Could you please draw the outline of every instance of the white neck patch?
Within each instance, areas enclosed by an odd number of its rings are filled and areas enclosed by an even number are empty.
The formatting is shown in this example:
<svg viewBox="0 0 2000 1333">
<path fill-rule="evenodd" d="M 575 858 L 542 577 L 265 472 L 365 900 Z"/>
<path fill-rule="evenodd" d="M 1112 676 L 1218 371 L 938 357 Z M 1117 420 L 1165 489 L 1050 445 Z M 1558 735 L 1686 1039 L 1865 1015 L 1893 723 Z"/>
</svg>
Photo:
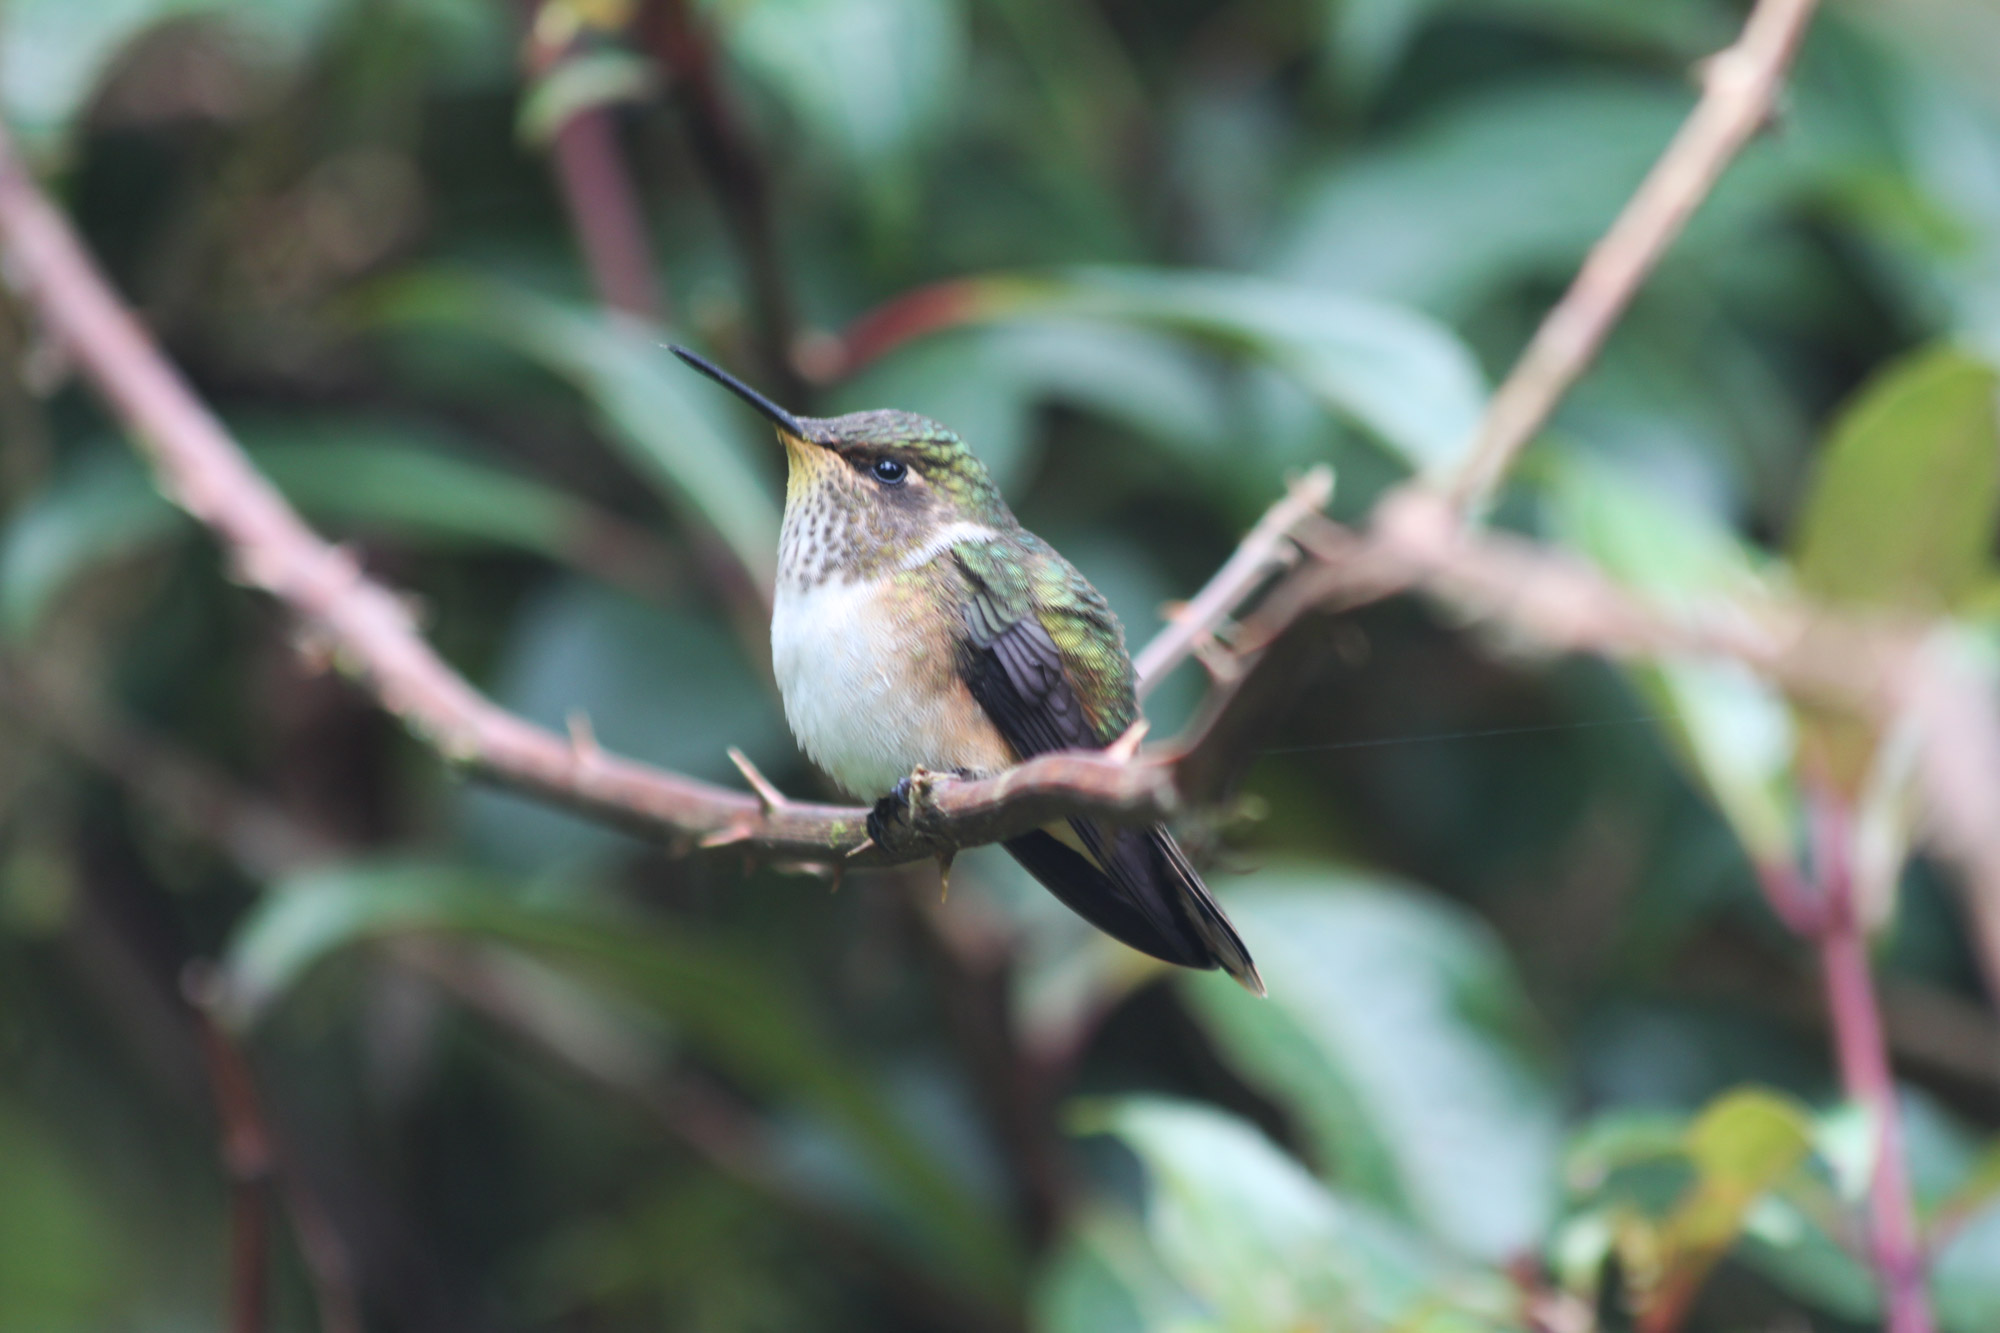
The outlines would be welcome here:
<svg viewBox="0 0 2000 1333">
<path fill-rule="evenodd" d="M 942 553 L 960 544 L 988 541 L 998 538 L 999 533 L 990 526 L 961 519 L 946 525 L 919 547 L 906 554 L 898 564 L 902 570 L 914 570 L 928 563 Z"/>
</svg>

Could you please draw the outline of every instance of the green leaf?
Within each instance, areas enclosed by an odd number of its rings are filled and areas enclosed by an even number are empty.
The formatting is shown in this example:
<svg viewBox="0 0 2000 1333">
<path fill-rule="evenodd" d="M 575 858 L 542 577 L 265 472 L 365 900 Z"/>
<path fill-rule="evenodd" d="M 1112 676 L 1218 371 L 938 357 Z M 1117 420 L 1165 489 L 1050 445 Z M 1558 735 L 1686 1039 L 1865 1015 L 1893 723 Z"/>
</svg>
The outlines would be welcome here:
<svg viewBox="0 0 2000 1333">
<path fill-rule="evenodd" d="M 231 423 L 255 465 L 308 518 L 339 531 L 358 528 L 426 547 L 518 549 L 620 583 L 643 583 L 646 572 L 614 548 L 627 526 L 572 496 L 459 451 L 429 431 L 361 419 L 269 417 Z M 24 506 L 0 537 L 0 629 L 16 638 L 28 635 L 57 596 L 86 570 L 194 530 L 191 522 L 159 494 L 147 469 L 124 446 L 94 446 Z"/>
<path fill-rule="evenodd" d="M 1324 0 L 1329 7 L 1328 44 L 1338 70 L 1358 96 L 1371 96 L 1393 71 L 1414 38 L 1435 15 L 1457 13 L 1497 19 L 1623 53 L 1636 45 L 1660 48 L 1665 55 L 1688 58 L 1720 47 L 1731 33 L 1727 22 L 1707 0 L 1649 0 L 1644 4 L 1604 3 L 1600 0 Z"/>
<path fill-rule="evenodd" d="M 572 565 L 602 519 L 592 506 L 531 479 L 482 461 L 427 430 L 359 419 L 264 417 L 230 423 L 260 470 L 303 511 L 316 518 L 373 527 L 430 544 L 510 547 Z"/>
<path fill-rule="evenodd" d="M 1607 466 L 1584 457 L 1551 453 L 1542 459 L 1545 511 L 1551 533 L 1669 616 L 1695 616 L 1714 605 L 1756 599 L 1765 587 L 1746 547 L 1720 523 Z M 1689 770 L 1700 780 L 1754 859 L 1769 865 L 1790 860 L 1798 799 L 1793 770 L 1797 742 L 1791 715 L 1780 693 L 1737 663 L 1711 659 L 1671 658 L 1627 667 L 1628 673 L 1662 713 L 1661 725 Z"/>
<path fill-rule="evenodd" d="M 717 533 L 753 579 L 768 587 L 774 575 L 780 512 L 770 477 L 779 455 L 774 444 L 763 457 L 751 449 L 737 405 L 684 367 L 668 352 L 658 330 L 494 281 L 434 269 L 383 285 L 368 306 L 369 315 L 382 326 L 431 327 L 504 346 L 571 384 L 593 406 L 609 439 L 621 448 L 635 468 L 696 520 Z"/>
<path fill-rule="evenodd" d="M 1273 364 L 1290 374 L 1333 411 L 1363 427 L 1415 469 L 1448 466 L 1468 444 L 1486 395 L 1483 377 L 1472 355 L 1450 331 L 1420 314 L 1395 305 L 1225 273 L 1103 267 L 1068 270 L 1045 276 L 995 277 L 965 281 L 954 295 L 953 323 L 991 322 L 1058 315 L 1119 322 L 1176 331 Z"/>
<path fill-rule="evenodd" d="M 1073 1223 L 1039 1276 L 1034 1293 L 1032 1326 L 1040 1333 L 1143 1333 L 1160 1328 L 1191 1329 L 1203 1325 L 1201 1304 L 1166 1271 L 1142 1227 L 1126 1215 L 1108 1210 L 1093 1210 Z"/>
<path fill-rule="evenodd" d="M 1793 1101 L 1762 1090 L 1746 1089 L 1728 1093 L 1706 1107 L 1689 1128 L 1685 1150 L 1697 1177 L 1660 1230 L 1656 1243 L 1661 1254 L 1662 1271 L 1658 1285 L 1662 1299 L 1677 1309 L 1685 1294 L 1697 1290 L 1720 1257 L 1737 1243 L 1758 1204 L 1806 1161 L 1812 1150 L 1814 1128 L 1810 1113 Z"/>
<path fill-rule="evenodd" d="M 1816 467 L 1791 543 L 1799 582 L 1805 592 L 1831 602 L 1882 607 L 1926 615 L 1959 605 L 1987 570 L 2000 504 L 2000 376 L 1990 364 L 1948 346 L 1919 353 L 1878 374 L 1838 419 Z"/>
<path fill-rule="evenodd" d="M 188 521 L 158 493 L 144 469 L 125 450 L 99 449 L 66 470 L 12 515 L 0 540 L 0 628 L 16 640 L 28 637 L 56 597 L 85 570 L 129 555 L 188 528 Z"/>
<path fill-rule="evenodd" d="M 1955 1234 L 1935 1257 L 1930 1276 L 1941 1324 L 1952 1333 L 1987 1333 L 2000 1324 L 2000 1209 L 1988 1208 Z"/>
<path fill-rule="evenodd" d="M 761 764 L 780 763 L 793 753 L 771 692 L 744 664 L 742 653 L 719 625 L 693 615 L 646 605 L 602 587 L 572 579 L 556 581 L 528 596 L 507 632 L 492 678 L 492 696 L 510 711 L 560 731 L 577 714 L 588 720 L 596 739 L 611 750 L 677 771 L 724 782 L 740 780 L 725 754 L 733 744 Z M 475 787 L 463 791 L 467 828 L 481 851 L 499 864 L 544 870 L 581 861 L 620 845 L 619 835 L 593 822 L 504 791 Z"/>
<path fill-rule="evenodd" d="M 1687 1131 L 1687 1152 L 1704 1186 L 1734 1199 L 1749 1200 L 1783 1178 L 1806 1158 L 1813 1148 L 1814 1126 L 1809 1112 L 1792 1100 L 1757 1088 L 1730 1092 L 1707 1106 Z"/>
<path fill-rule="evenodd" d="M 877 172 L 936 139 L 960 89 L 965 45 L 962 8 L 951 0 L 741 0 L 717 6 L 724 20 L 722 32 L 727 51 L 774 98 L 786 106 L 798 129 L 851 168 Z"/>
<path fill-rule="evenodd" d="M 240 927 L 227 953 L 224 976 L 229 1012 L 237 1024 L 253 1023 L 320 961 L 366 940 L 431 933 L 511 945 L 590 982 L 643 1001 L 673 1022 L 680 1034 L 745 1085 L 766 1096 L 792 1101 L 836 1125 L 914 1220 L 923 1219 L 921 1240 L 979 1292 L 995 1295 L 1007 1287 L 1018 1258 L 1004 1231 L 940 1164 L 923 1152 L 860 1068 L 845 1058 L 814 1016 L 814 1005 L 781 971 L 716 940 L 675 933 L 658 922 L 643 922 L 577 907 L 523 903 L 518 886 L 457 866 L 422 862 L 345 866 L 310 872 L 274 888 Z"/>
<path fill-rule="evenodd" d="M 228 21 L 238 32 L 259 41 L 269 54 L 292 57 L 338 7 L 337 0 L 87 0 L 9 0 L 5 7 L 6 39 L 0 46 L 0 103 L 11 126 L 30 138 L 55 138 L 68 130 L 119 56 L 147 31 L 172 19 L 204 14 Z"/>
<path fill-rule="evenodd" d="M 1214 462 L 1230 445 L 1229 421 L 1216 375 L 1181 343 L 1155 331 L 1084 320 L 1024 318 L 985 328 L 956 330 L 906 346 L 839 388 L 833 407 L 843 411 L 892 405 L 943 421 L 967 441 L 1004 490 L 1016 490 L 1033 474 L 1036 409 L 1053 403 L 1095 411 L 1173 449 L 1183 459 Z"/>
<path fill-rule="evenodd" d="M 1528 1006 L 1512 967 L 1498 945 L 1472 916 L 1407 886 L 1332 869 L 1297 869 L 1263 874 L 1229 895 L 1229 909 L 1259 963 L 1271 997 L 1260 1001 L 1217 976 L 1190 976 L 1186 988 L 1198 1016 L 1216 1033 L 1220 1050 L 1252 1083 L 1287 1105 L 1334 1181 L 1347 1193 L 1401 1212 L 1434 1236 L 1479 1257 L 1497 1259 L 1535 1246 L 1551 1218 L 1557 1181 L 1558 1102 L 1537 1050 Z"/>
<path fill-rule="evenodd" d="M 1515 1299 L 1508 1283 L 1494 1274 L 1455 1265 L 1360 1206 L 1340 1200 L 1255 1128 L 1217 1109 L 1153 1098 L 1134 1098 L 1092 1107 L 1080 1118 L 1087 1127 L 1115 1134 L 1139 1155 L 1148 1171 L 1147 1230 L 1165 1269 L 1212 1313 L 1193 1327 L 1223 1330 L 1392 1327 L 1413 1330 L 1471 1330 L 1511 1327 Z"/>
<path fill-rule="evenodd" d="M 1692 90 L 1671 85 L 1552 75 L 1499 86 L 1449 100 L 1405 134 L 1330 165 L 1317 179 L 1306 179 L 1297 213 L 1281 228 L 1268 271 L 1318 289 L 1414 305 L 1456 319 L 1525 277 L 1567 277 L 1614 218 L 1693 104 Z M 1750 211 L 1768 206 L 1775 192 L 1770 172 L 1741 163 L 1706 205 L 1689 240 L 1698 243 L 1705 232 L 1726 233 Z"/>
<path fill-rule="evenodd" d="M 106 1305 L 124 1283 L 119 1231 L 55 1142 L 12 1106 L 0 1102 L 0 1294 L 0 1333 L 79 1333 L 108 1326 Z"/>
<path fill-rule="evenodd" d="M 606 106 L 642 101 L 656 93 L 657 75 L 654 65 L 637 55 L 621 51 L 596 51 L 562 60 L 535 82 L 519 112 L 518 135 L 527 144 L 546 147 L 569 119 L 585 111 Z"/>
</svg>

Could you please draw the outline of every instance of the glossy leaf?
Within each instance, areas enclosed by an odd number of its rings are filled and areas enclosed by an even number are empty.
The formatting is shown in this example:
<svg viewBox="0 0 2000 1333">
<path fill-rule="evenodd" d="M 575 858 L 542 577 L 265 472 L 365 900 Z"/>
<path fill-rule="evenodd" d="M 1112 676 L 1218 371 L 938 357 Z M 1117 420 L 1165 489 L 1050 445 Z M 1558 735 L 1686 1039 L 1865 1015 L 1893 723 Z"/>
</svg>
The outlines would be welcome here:
<svg viewBox="0 0 2000 1333">
<path fill-rule="evenodd" d="M 356 529 L 426 546 L 514 549 L 626 583 L 656 583 L 666 570 L 640 568 L 632 559 L 662 561 L 662 554 L 636 547 L 627 555 L 618 549 L 626 527 L 585 502 L 517 474 L 486 464 L 428 432 L 359 419 L 293 419 L 238 422 L 237 434 L 260 471 L 308 517 L 339 534 Z M 0 543 L 0 623 L 10 635 L 25 636 L 72 580 L 98 564 L 136 555 L 174 536 L 194 531 L 192 523 L 156 491 L 151 477 L 128 449 L 97 447 L 38 493 L 10 523 Z"/>
<path fill-rule="evenodd" d="M 1257 1000 L 1218 977 L 1191 977 L 1187 992 L 1229 1062 L 1291 1110 L 1330 1177 L 1345 1193 L 1402 1213 L 1429 1233 L 1473 1255 L 1496 1260 L 1535 1245 L 1551 1217 L 1556 1184 L 1557 1100 L 1538 1050 L 1525 997 L 1503 952 L 1473 918 L 1410 887 L 1342 871 L 1301 868 L 1264 874 L 1228 895 L 1228 907 L 1267 980 L 1271 999 Z"/>
<path fill-rule="evenodd" d="M 1723 660 L 1678 658 L 1629 666 L 1627 671 L 1660 708 L 1662 727 L 1692 773 L 1698 777 L 1755 860 L 1781 865 L 1791 858 L 1798 797 L 1792 770 L 1797 737 L 1782 695 L 1741 665 Z M 1553 532 L 1613 577 L 1670 615 L 1691 615 L 1714 597 L 1757 598 L 1762 580 L 1746 548 L 1722 526 L 1685 505 L 1673 503 L 1605 465 L 1567 456 L 1547 460 L 1547 512 Z"/>
<path fill-rule="evenodd" d="M 577 907 L 526 906 L 516 885 L 450 864 L 396 863 L 310 872 L 274 890 L 240 928 L 228 952 L 224 974 L 231 1012 L 239 1025 L 253 1022 L 292 989 L 320 961 L 369 940 L 420 934 L 505 943 L 657 1009 L 688 1040 L 748 1086 L 822 1115 L 848 1137 L 913 1218 L 924 1218 L 930 1229 L 917 1238 L 984 1292 L 1000 1289 L 1016 1259 L 998 1226 L 918 1147 L 862 1071 L 841 1057 L 814 1017 L 811 1004 L 786 978 L 757 959 L 723 943 Z"/>
<path fill-rule="evenodd" d="M 69 0 L 7 0 L 7 40 L 0 44 L 0 105 L 4 105 L 9 122 L 27 134 L 54 138 L 68 129 L 120 55 L 146 32 L 168 21 L 198 15 L 228 22 L 240 34 L 262 45 L 265 55 L 292 56 L 336 8 L 335 0 L 92 0 L 82 5 Z"/>
<path fill-rule="evenodd" d="M 744 667 L 742 653 L 718 625 L 682 611 L 664 611 L 578 580 L 562 580 L 541 589 L 521 606 L 501 646 L 490 689 L 501 706 L 561 732 L 576 718 L 586 720 L 599 743 L 616 752 L 726 784 L 740 780 L 725 754 L 734 745 L 765 765 L 780 762 L 792 752 L 770 688 Z M 600 825 L 506 792 L 480 788 L 462 792 L 466 831 L 497 864 L 546 870 L 631 845 Z"/>
<path fill-rule="evenodd" d="M 911 345 L 841 386 L 834 400 L 834 410 L 859 410 L 892 405 L 943 421 L 968 442 L 1004 490 L 1016 494 L 1034 471 L 1038 409 L 1055 404 L 1094 411 L 1172 449 L 1181 459 L 1204 465 L 1233 450 L 1221 387 L 1211 367 L 1174 339 L 1154 331 L 1082 320 L 1025 318 L 989 327 L 952 332 Z"/>
<path fill-rule="evenodd" d="M 1312 392 L 1325 406 L 1366 429 L 1414 469 L 1446 466 L 1468 443 L 1486 394 L 1482 374 L 1467 348 L 1446 329 L 1412 310 L 1373 300 L 1313 291 L 1242 275 L 1107 267 L 1077 269 L 1040 277 L 997 277 L 966 282 L 954 295 L 953 323 L 993 322 L 1056 315 L 1104 320 L 1175 331 L 1279 367 Z"/>
<path fill-rule="evenodd" d="M 1794 533 L 1793 551 L 1799 582 L 1807 592 L 1824 599 L 1929 614 L 1959 603 L 1988 569 L 2000 511 L 2000 372 L 1982 360 L 1947 347 L 1919 354 L 1883 372 L 1838 419 L 1818 463 Z"/>
<path fill-rule="evenodd" d="M 433 270 L 379 289 L 369 313 L 382 326 L 441 328 L 462 337 L 498 343 L 571 384 L 592 405 L 609 440 L 620 447 L 634 467 L 721 539 L 753 578 L 768 587 L 774 572 L 779 514 L 772 481 L 780 455 L 773 444 L 767 458 L 752 449 L 740 405 L 674 359 L 659 331 L 497 282 Z"/>
<path fill-rule="evenodd" d="M 131 555 L 189 527 L 185 519 L 157 493 L 145 472 L 126 451 L 99 450 L 71 468 L 12 515 L 0 540 L 0 623 L 9 637 L 26 638 L 57 596 L 86 569 Z"/>
<path fill-rule="evenodd" d="M 1033 1327 L 1040 1333 L 1147 1333 L 1155 1329 L 1200 1329 L 1210 1322 L 1200 1301 L 1178 1283 L 1165 1268 L 1140 1222 L 1109 1210 L 1092 1212 L 1073 1225 L 1045 1266 L 1033 1299 Z"/>
<path fill-rule="evenodd" d="M 1269 271 L 1320 290 L 1408 303 L 1434 313 L 1456 317 L 1512 283 L 1539 275 L 1565 279 L 1624 203 L 1692 106 L 1693 90 L 1640 81 L 1553 78 L 1475 90 L 1440 104 L 1421 122 L 1353 159 L 1339 161 L 1301 191 L 1301 205 L 1279 232 Z M 1743 216 L 1766 207 L 1783 182 L 1747 163 L 1739 165 L 1703 213 L 1689 242 L 1699 244 L 1704 234 L 1725 233 Z"/>
<path fill-rule="evenodd" d="M 964 60 L 961 8 L 950 0 L 743 0 L 717 7 L 724 18 L 723 37 L 730 54 L 774 97 L 786 105 L 798 129 L 852 167 L 879 169 L 937 137 Z"/>
<path fill-rule="evenodd" d="M 1499 1275 L 1453 1264 L 1367 1209 L 1337 1197 L 1251 1125 L 1210 1107 L 1150 1098 L 1134 1098 L 1089 1109 L 1084 1126 L 1115 1134 L 1138 1154 L 1147 1167 L 1146 1229 L 1163 1266 L 1207 1311 L 1183 1327 L 1223 1330 L 1315 1328 L 1393 1328 L 1469 1332 L 1513 1327 L 1514 1293 Z"/>
</svg>

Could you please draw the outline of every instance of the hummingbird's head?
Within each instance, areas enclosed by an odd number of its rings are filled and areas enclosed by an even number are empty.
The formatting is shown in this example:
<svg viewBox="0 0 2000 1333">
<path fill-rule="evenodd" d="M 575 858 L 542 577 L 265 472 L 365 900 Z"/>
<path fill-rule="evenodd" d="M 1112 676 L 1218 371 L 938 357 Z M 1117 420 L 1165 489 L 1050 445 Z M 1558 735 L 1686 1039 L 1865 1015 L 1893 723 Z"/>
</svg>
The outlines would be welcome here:
<svg viewBox="0 0 2000 1333">
<path fill-rule="evenodd" d="M 899 410 L 871 410 L 822 419 L 794 415 L 695 353 L 675 345 L 675 354 L 699 371 L 727 387 L 774 424 L 788 456 L 788 477 L 781 567 L 788 573 L 810 577 L 814 570 L 797 568 L 802 560 L 822 571 L 836 567 L 858 578 L 907 559 L 954 525 L 1006 530 L 1016 522 L 984 466 L 952 431 L 934 420 Z"/>
</svg>

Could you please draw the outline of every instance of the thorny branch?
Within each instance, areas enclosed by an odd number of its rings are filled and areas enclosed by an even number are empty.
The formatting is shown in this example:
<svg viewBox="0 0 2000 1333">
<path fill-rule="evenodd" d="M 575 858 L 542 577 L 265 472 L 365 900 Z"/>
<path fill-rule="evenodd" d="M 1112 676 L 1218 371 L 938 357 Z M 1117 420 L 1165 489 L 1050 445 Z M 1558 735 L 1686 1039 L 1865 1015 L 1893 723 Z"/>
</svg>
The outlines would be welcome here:
<svg viewBox="0 0 2000 1333">
<path fill-rule="evenodd" d="M 2000 721 L 1989 684 L 1954 651 L 1948 636 L 1841 618 L 1780 597 L 1709 608 L 1694 619 L 1645 604 L 1582 563 L 1515 538 L 1469 533 L 1465 527 L 1591 360 L 1643 282 L 1735 156 L 1763 125 L 1817 0 L 1758 0 L 1739 41 L 1708 64 L 1698 106 L 1495 395 L 1464 465 L 1435 491 L 1409 486 L 1389 496 L 1359 532 L 1318 519 L 1312 478 L 1295 489 L 1141 660 L 1153 677 L 1196 649 L 1276 570 L 1296 562 L 1245 622 L 1234 651 L 1245 668 L 1304 614 L 1420 588 L 1546 648 L 1623 657 L 1722 657 L 1739 661 L 1798 697 L 1834 703 L 1885 727 L 1913 722 L 1920 738 L 1918 772 L 1932 839 L 1974 887 L 1989 970 L 2000 977 Z M 171 495 L 222 539 L 243 581 L 274 594 L 380 701 L 453 761 L 525 791 L 688 844 L 737 845 L 777 858 L 834 865 L 862 842 L 863 811 L 791 802 L 765 786 L 747 796 L 605 755 L 583 734 L 571 742 L 499 710 L 433 654 L 403 604 L 305 526 L 248 462 L 113 295 L 71 231 L 0 135 L 0 239 L 8 278 L 135 435 Z M 1185 771 L 1212 769 L 1236 695 L 1223 685 L 1210 729 L 1166 758 L 1052 754 L 986 782 L 935 781 L 894 849 L 870 848 L 867 861 L 906 860 L 1023 831 L 1061 813 L 1152 819 L 1172 813 Z M 663 0 L 653 10 L 660 49 L 688 92 L 697 138 L 751 243 L 769 357 L 785 366 L 790 324 L 774 268 L 761 179 L 740 176 L 748 155 L 728 152 L 730 127 L 684 6 Z M 1850 1084 L 1880 1102 L 1890 1080 L 1858 933 L 1825 948 L 1839 1049 Z M 1872 1201 L 1888 1305 L 1897 1333 L 1919 1333 L 1930 1326 L 1914 1252 L 1895 1224 L 1908 1206 L 1893 1172 L 1879 1172 Z"/>
<path fill-rule="evenodd" d="M 438 657 L 424 641 L 406 604 L 360 570 L 351 554 L 317 536 L 252 464 L 110 289 L 70 227 L 25 170 L 10 138 L 0 133 L 0 244 L 7 277 L 126 426 L 171 498 L 215 533 L 230 556 L 235 577 L 276 597 L 299 621 L 304 634 L 446 758 L 482 776 L 646 833 L 709 847 L 740 844 L 781 860 L 837 864 L 865 839 L 863 809 L 796 802 L 778 804 L 615 757 L 581 738 L 565 738 L 499 709 Z M 1075 753 L 1051 755 L 982 783 L 937 781 L 894 849 L 873 849 L 854 864 L 883 864 L 1011 836 L 1065 812 L 1159 819 L 1176 803 L 1169 764 L 1153 758 L 1129 763 Z"/>
</svg>

